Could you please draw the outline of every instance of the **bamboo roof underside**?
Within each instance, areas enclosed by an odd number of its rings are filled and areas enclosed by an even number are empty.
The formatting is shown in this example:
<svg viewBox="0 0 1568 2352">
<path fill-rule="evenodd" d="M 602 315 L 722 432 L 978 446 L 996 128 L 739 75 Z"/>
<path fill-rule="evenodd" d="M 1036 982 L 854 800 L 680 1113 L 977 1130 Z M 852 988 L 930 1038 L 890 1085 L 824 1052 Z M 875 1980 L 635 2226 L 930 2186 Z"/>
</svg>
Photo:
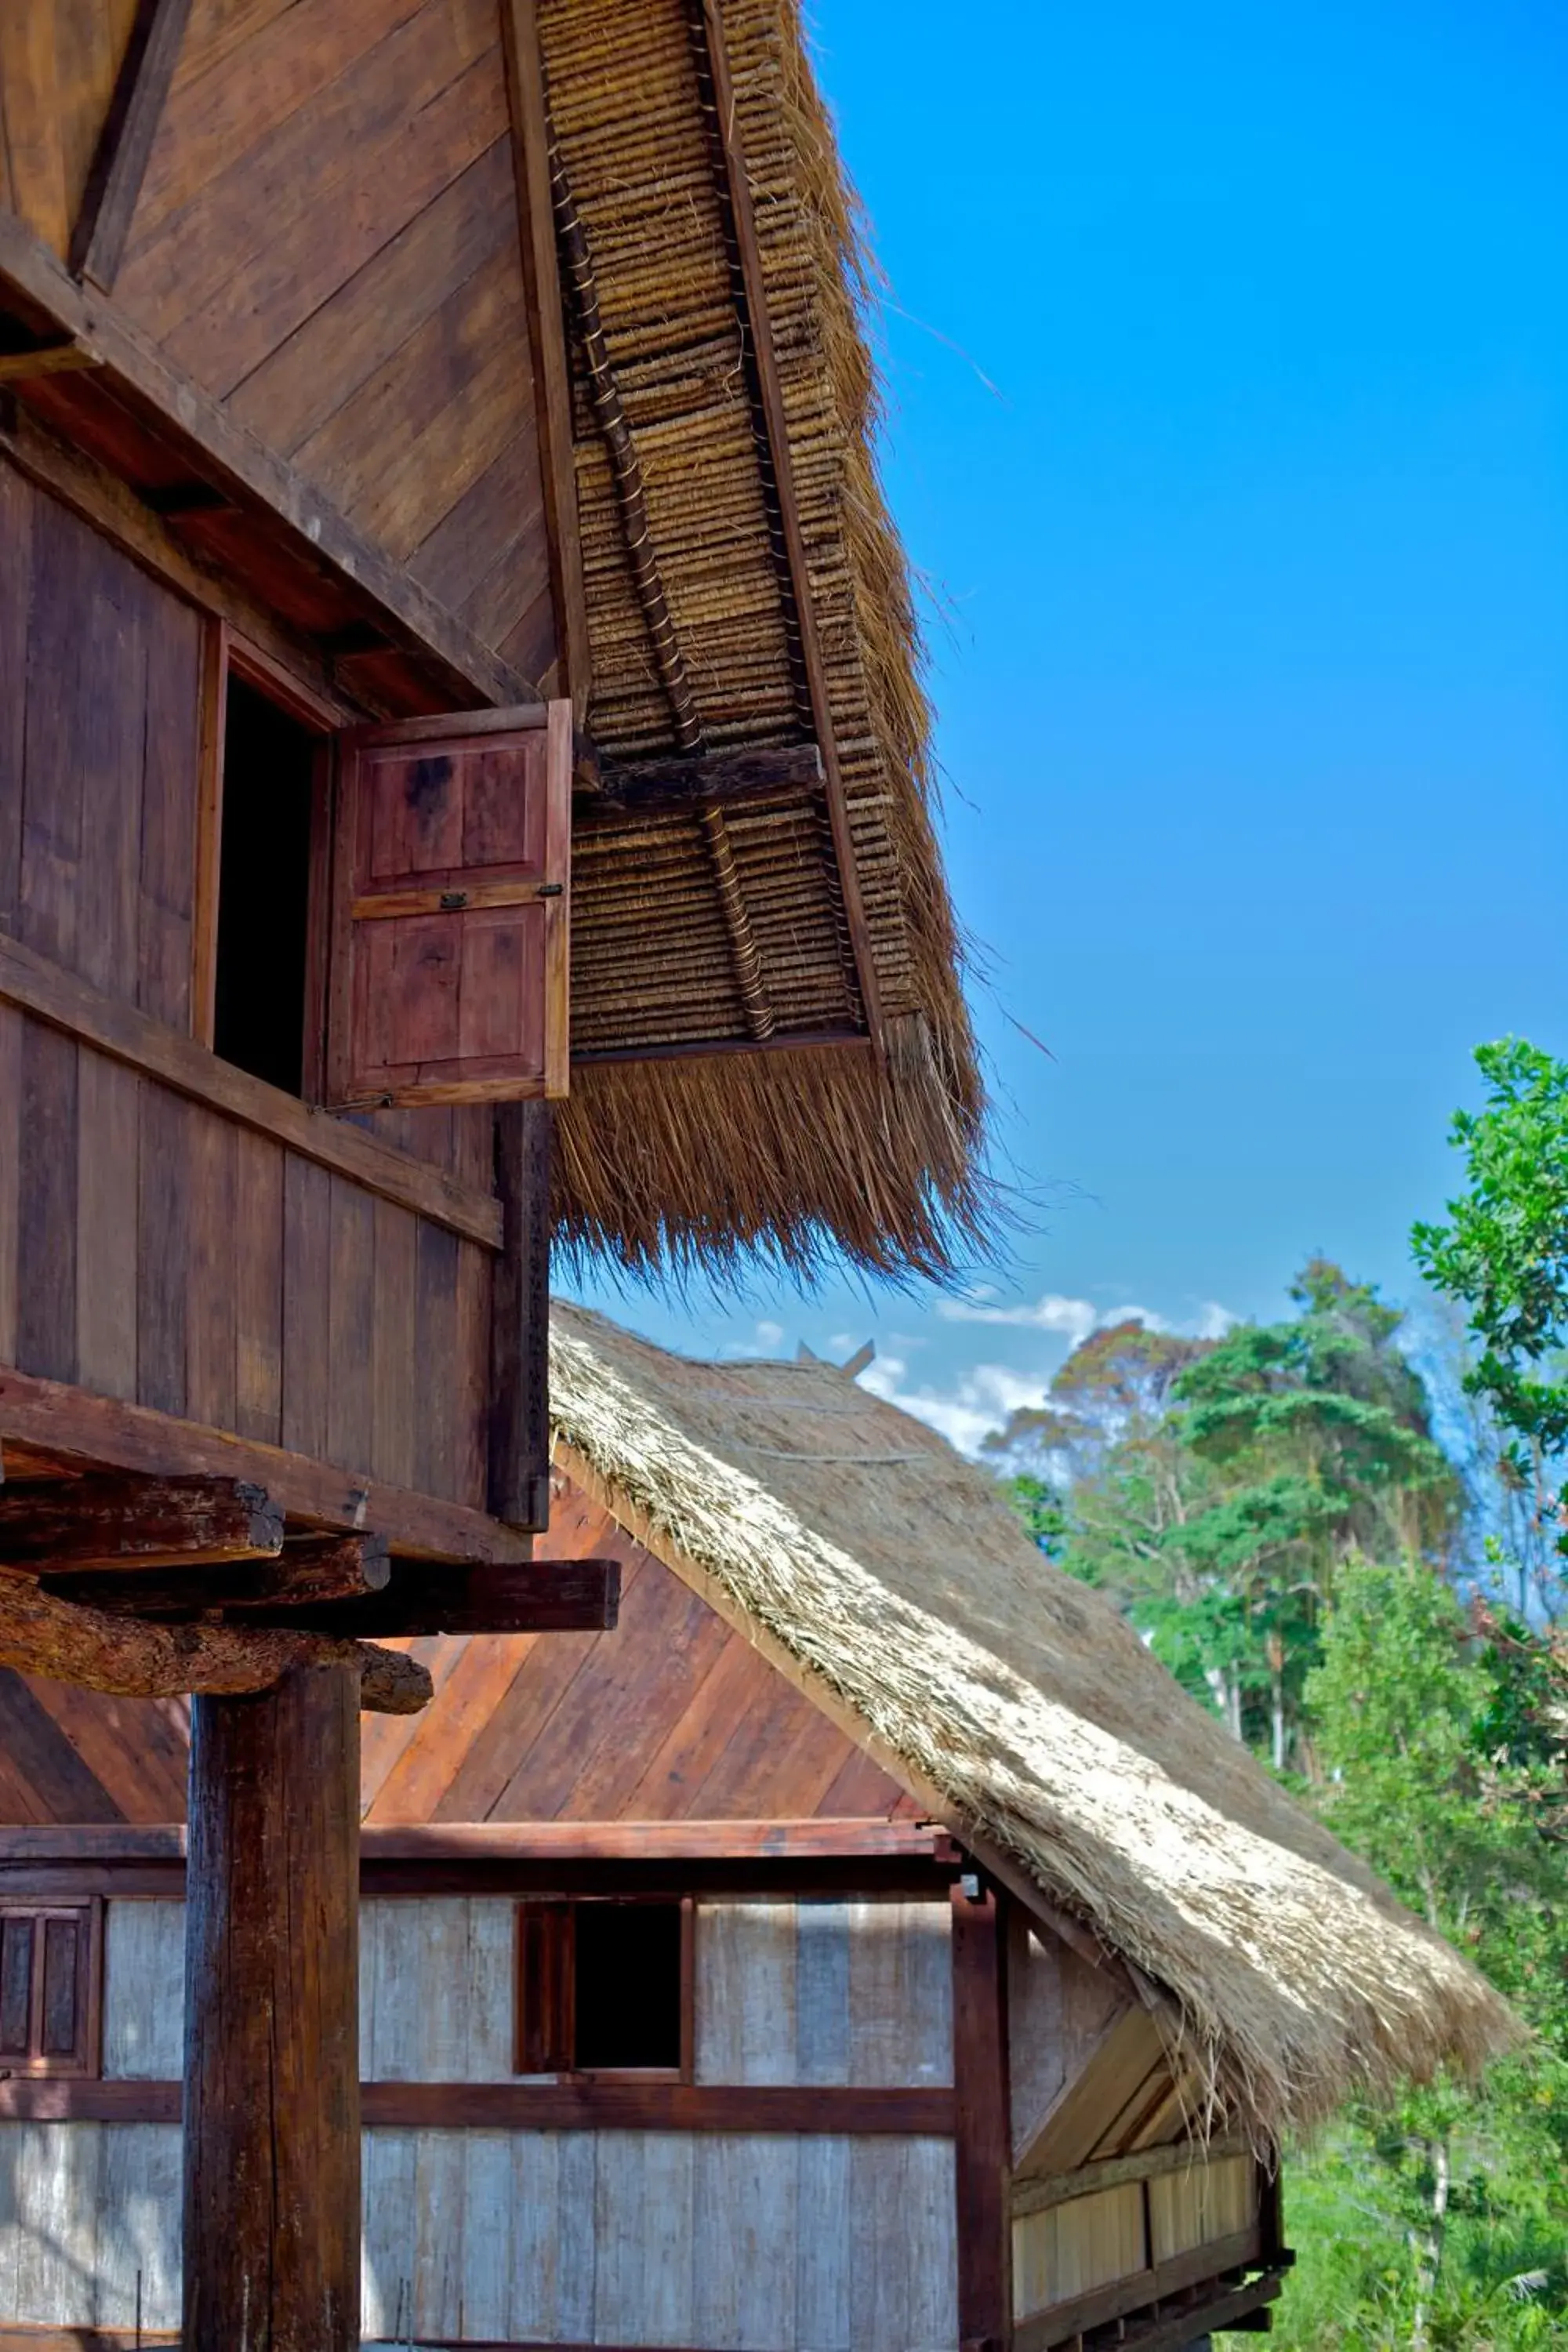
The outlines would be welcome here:
<svg viewBox="0 0 1568 2352">
<path fill-rule="evenodd" d="M 567 1246 L 605 1250 L 631 1270 L 721 1264 L 755 1251 L 805 1269 L 834 1245 L 867 1267 L 943 1274 L 983 1223 L 982 1094 L 928 797 L 930 721 L 906 562 L 876 478 L 879 396 L 862 324 L 868 283 L 853 200 L 805 52 L 795 0 L 724 0 L 714 19 L 735 97 L 728 127 L 749 188 L 786 442 L 784 492 L 756 390 L 755 348 L 714 124 L 701 0 L 540 0 L 539 22 L 557 166 L 557 226 L 581 266 L 565 271 L 578 500 L 591 661 L 590 734 L 617 765 L 697 748 L 712 753 L 821 740 L 842 793 L 842 837 L 835 843 L 828 782 L 706 817 L 698 810 L 588 820 L 574 838 L 572 1098 L 559 1118 L 556 1224 Z M 797 518 L 824 709 L 814 705 L 780 497 Z M 862 911 L 871 1005 L 857 962 L 855 900 Z M 864 1042 L 879 1007 L 882 1052 Z"/>
<path fill-rule="evenodd" d="M 622 1523 L 750 1631 L 918 1797 L 1048 1916 L 1069 1914 L 1134 1971 L 1179 2060 L 1208 2090 L 1199 2106 L 1269 2139 L 1324 2117 L 1348 2095 L 1427 2077 L 1446 2063 L 1469 2070 L 1516 2038 L 1510 2012 L 1487 1982 L 1407 1911 L 1173 1681 L 1106 1601 L 1052 1566 L 1026 1538 L 994 1485 L 930 1430 L 822 1363 L 694 1362 L 659 1350 L 584 1309 L 552 1309 L 552 1407 L 563 1464 L 595 1482 Z"/>
</svg>

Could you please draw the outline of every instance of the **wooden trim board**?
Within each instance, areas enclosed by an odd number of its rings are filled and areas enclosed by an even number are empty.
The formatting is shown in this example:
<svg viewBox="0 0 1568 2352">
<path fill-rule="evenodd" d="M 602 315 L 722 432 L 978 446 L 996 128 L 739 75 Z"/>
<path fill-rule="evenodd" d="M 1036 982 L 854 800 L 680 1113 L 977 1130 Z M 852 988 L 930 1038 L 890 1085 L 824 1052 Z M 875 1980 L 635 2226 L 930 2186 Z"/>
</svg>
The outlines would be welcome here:
<svg viewBox="0 0 1568 2352">
<path fill-rule="evenodd" d="M 381 1861 L 580 1860 L 608 1862 L 647 1859 L 756 1860 L 896 1855 L 957 1861 L 946 1832 L 910 1821 L 824 1819 L 788 1823 L 682 1820 L 412 1825 L 365 1825 L 361 1833 L 362 1864 Z M 89 1824 L 0 1826 L 0 1866 L 87 1862 L 183 1861 L 187 1847 L 184 1825 Z"/>
<path fill-rule="evenodd" d="M 502 1209 L 498 1199 L 460 1184 L 440 1171 L 216 1057 L 207 1047 L 150 1017 L 137 1007 L 102 992 L 0 930 L 0 1001 L 11 1003 L 78 1040 L 379 1195 L 495 1252 L 502 1244 Z"/>
<path fill-rule="evenodd" d="M 671 2080 L 602 2081 L 583 2078 L 555 2082 L 366 2082 L 361 2085 L 362 2121 L 366 2127 L 512 2130 L 598 2129 L 799 2136 L 951 2136 L 954 2129 L 954 2097 L 951 2089 L 826 2086 L 693 2085 Z M 0 2079 L 0 2120 L 177 2124 L 182 2114 L 181 2083 L 44 2077 Z"/>
</svg>

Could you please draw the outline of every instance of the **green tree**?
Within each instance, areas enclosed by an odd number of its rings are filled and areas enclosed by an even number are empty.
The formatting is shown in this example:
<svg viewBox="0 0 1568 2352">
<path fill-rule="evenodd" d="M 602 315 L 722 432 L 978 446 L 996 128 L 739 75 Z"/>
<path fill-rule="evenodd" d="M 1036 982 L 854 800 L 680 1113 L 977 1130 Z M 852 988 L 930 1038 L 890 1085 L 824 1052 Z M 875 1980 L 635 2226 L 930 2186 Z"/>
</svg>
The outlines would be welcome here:
<svg viewBox="0 0 1568 2352">
<path fill-rule="evenodd" d="M 1545 1562 L 1566 1549 L 1561 1471 L 1568 1439 L 1568 1064 L 1511 1037 L 1477 1049 L 1475 1058 L 1488 1092 L 1481 1111 L 1455 1113 L 1449 1139 L 1465 1155 L 1467 1189 L 1447 1205 L 1448 1222 L 1415 1223 L 1411 1244 L 1417 1263 L 1436 1287 L 1464 1305 L 1479 1352 L 1464 1384 L 1487 1405 L 1505 1434 L 1499 1468 L 1526 1499 L 1536 1556 L 1521 1567 L 1534 1569 L 1540 1600 L 1550 1608 L 1559 1600 L 1558 1579 L 1545 1576 Z"/>
<path fill-rule="evenodd" d="M 1467 1619 L 1451 1591 L 1418 1560 L 1390 1567 L 1354 1559 L 1342 1567 L 1305 1699 L 1327 1775 L 1314 1797 L 1329 1825 L 1508 1992 L 1537 2038 L 1476 2087 L 1447 2078 L 1412 2091 L 1384 2110 L 1352 2107 L 1327 2145 L 1299 2169 L 1292 2229 L 1303 2249 L 1302 2274 L 1281 2315 L 1286 2347 L 1437 2346 L 1503 2351 L 1561 2340 L 1568 2323 L 1568 1850 L 1563 1840 L 1563 1728 L 1568 1678 L 1551 1647 L 1520 1624 L 1482 1610 Z"/>
</svg>

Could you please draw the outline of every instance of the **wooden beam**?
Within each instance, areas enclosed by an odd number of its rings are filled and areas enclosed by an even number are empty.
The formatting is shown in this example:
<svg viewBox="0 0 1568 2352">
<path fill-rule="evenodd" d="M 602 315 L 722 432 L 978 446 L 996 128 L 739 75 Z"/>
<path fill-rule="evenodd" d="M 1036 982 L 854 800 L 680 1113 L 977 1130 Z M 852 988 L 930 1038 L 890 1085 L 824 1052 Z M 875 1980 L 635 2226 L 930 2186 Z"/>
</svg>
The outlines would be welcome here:
<svg viewBox="0 0 1568 2352">
<path fill-rule="evenodd" d="M 186 1894 L 182 2340 L 187 2352 L 358 2352 L 360 2334 L 361 2140 L 358 2028 L 359 1691 L 349 1671 L 295 1672 L 261 1698 L 197 1698 L 192 1719 L 190 1849 Z"/>
<path fill-rule="evenodd" d="M 574 1068 L 634 1061 L 679 1060 L 737 1054 L 759 1054 L 847 1048 L 870 1051 L 872 1043 L 862 1030 L 831 1030 L 774 1031 L 764 1038 L 703 1039 L 695 1042 L 575 1052 L 571 1055 Z"/>
<path fill-rule="evenodd" d="M 362 2118 L 365 2126 L 498 2131 L 592 2129 L 751 2134 L 948 2137 L 954 2129 L 953 2094 L 942 2087 L 692 2085 L 676 2081 L 601 2081 L 582 2077 L 552 2083 L 367 2082 L 359 2086 Z M 36 2077 L 0 2081 L 0 2120 L 177 2122 L 181 2119 L 180 2086 L 174 2083 Z"/>
<path fill-rule="evenodd" d="M 156 1478 L 100 1475 L 0 1490 L 0 1569 L 50 1576 L 66 1570 L 119 1570 L 274 1558 L 283 1548 L 283 1515 L 262 1488 L 245 1481 L 204 1477 Z"/>
<path fill-rule="evenodd" d="M 574 815 L 578 830 L 600 819 L 658 814 L 666 811 L 691 813 L 703 801 L 727 805 L 814 791 L 821 786 L 824 772 L 820 750 L 814 741 L 781 747 L 759 747 L 733 751 L 672 756 L 601 769 L 599 790 L 579 797 Z"/>
<path fill-rule="evenodd" d="M 205 1047 L 52 962 L 7 934 L 0 933 L 0 999 L 184 1095 L 396 1203 L 490 1249 L 499 1248 L 502 1233 L 501 1205 L 491 1196 L 459 1184 L 442 1171 L 219 1059 Z"/>
<path fill-rule="evenodd" d="M 487 704 L 539 700 L 534 684 L 480 642 L 460 619 L 433 599 L 404 567 L 364 536 L 314 487 L 170 362 L 109 297 L 78 285 L 47 246 L 14 214 L 0 210 L 0 299 L 42 333 L 84 340 L 101 354 L 101 381 L 138 417 L 152 424 L 189 459 L 196 474 L 281 528 L 299 561 L 345 585 L 387 625 L 395 640 L 432 656 Z"/>
<path fill-rule="evenodd" d="M 19 1440 L 70 1460 L 73 1467 L 107 1467 L 158 1474 L 238 1477 L 262 1486 L 289 1517 L 324 1529 L 377 1533 L 400 1554 L 468 1564 L 520 1565 L 531 1558 L 531 1540 L 468 1506 L 372 1482 L 329 1464 L 145 1408 L 0 1366 L 0 1441 Z"/>
<path fill-rule="evenodd" d="M 491 1516 L 516 1528 L 542 1532 L 549 1526 L 551 1445 L 548 1399 L 548 1350 L 552 1108 L 547 1101 L 498 1105 L 494 1116 L 495 1170 L 503 1221 L 501 1250 L 492 1269 L 490 1346 L 490 1403 L 488 1432 L 488 1506 Z"/>
<path fill-rule="evenodd" d="M 107 292 L 111 289 L 121 260 L 155 135 L 165 105 L 190 11 L 191 0 L 140 0 L 74 227 L 69 252 L 70 268 Z"/>
<path fill-rule="evenodd" d="M 302 1632 L 242 1629 L 206 1623 L 175 1627 L 120 1617 L 55 1598 L 29 1577 L 0 1576 L 0 1664 L 115 1695 L 151 1697 L 178 1697 L 191 1693 L 247 1694 L 267 1689 L 298 1666 L 351 1667 L 361 1681 L 361 1704 L 370 1712 L 415 1713 L 428 1702 L 434 1685 L 426 1668 L 405 1654 Z"/>
<path fill-rule="evenodd" d="M 739 120 L 719 0 L 686 0 L 701 78 L 704 59 L 710 88 L 705 110 L 732 256 L 731 268 L 766 495 L 771 488 L 783 543 L 786 616 L 796 627 L 810 715 L 824 762 L 826 805 L 853 969 L 870 1034 L 881 1048 L 883 1022 L 874 954 L 862 897 L 795 483 L 787 418 L 773 337 L 749 176 L 739 136 Z"/>
<path fill-rule="evenodd" d="M 1007 2191 L 1010 2158 L 1005 1921 L 995 1890 L 965 1877 L 951 1888 L 953 2061 L 959 2336 L 965 2352 L 1002 2352 L 1011 2335 L 1011 2244 Z"/>
<path fill-rule="evenodd" d="M 1012 2189 L 1011 2210 L 1016 2220 L 1105 2189 L 1182 2171 L 1200 2172 L 1210 2163 L 1251 2153 L 1251 2142 L 1238 2136 L 1228 2136 L 1205 2142 L 1186 2138 L 1126 2156 L 1089 2163 L 1073 2170 L 1019 2180 Z"/>
<path fill-rule="evenodd" d="M 173 1573 L 124 1572 L 44 1577 L 44 1589 L 58 1598 L 97 1607 L 113 1614 L 189 1620 L 208 1615 L 215 1610 L 245 1612 L 356 1601 L 384 1591 L 392 1572 L 385 1540 L 373 1536 L 339 1536 L 289 1539 L 278 1557 L 260 1565 L 231 1568 L 212 1575 L 183 1569 Z"/>
<path fill-rule="evenodd" d="M 621 1570 L 619 1560 L 589 1559 L 535 1562 L 519 1566 L 456 1568 L 397 1561 L 387 1588 L 361 1600 L 334 1605 L 265 1610 L 258 1614 L 262 1623 L 352 1638 L 405 1638 L 435 1635 L 613 1631 L 617 1622 Z"/>
<path fill-rule="evenodd" d="M 457 1863 L 644 1860 L 651 1853 L 663 1860 L 774 1860 L 782 1864 L 820 1858 L 912 1857 L 956 1867 L 959 1852 L 944 1830 L 906 1818 L 823 1818 L 791 1822 L 687 1820 L 397 1824 L 363 1826 L 361 1842 L 362 1862 L 417 1861 Z M 184 1861 L 186 1836 L 183 1825 L 112 1823 L 0 1825 L 0 1870 L 51 1864 Z M 948 1901 L 946 1886 L 935 1879 L 931 1899 Z"/>
<path fill-rule="evenodd" d="M 0 386 L 26 383 L 44 376 L 91 368 L 100 364 L 100 355 L 84 341 L 73 337 L 47 341 L 23 350 L 0 348 Z"/>
<path fill-rule="evenodd" d="M 576 495 L 572 401 L 548 158 L 548 112 L 534 0 L 502 0 L 501 19 L 520 223 L 527 318 L 533 371 L 552 594 L 558 636 L 558 690 L 571 698 L 578 724 L 586 715 L 591 689 L 591 656 Z"/>
</svg>

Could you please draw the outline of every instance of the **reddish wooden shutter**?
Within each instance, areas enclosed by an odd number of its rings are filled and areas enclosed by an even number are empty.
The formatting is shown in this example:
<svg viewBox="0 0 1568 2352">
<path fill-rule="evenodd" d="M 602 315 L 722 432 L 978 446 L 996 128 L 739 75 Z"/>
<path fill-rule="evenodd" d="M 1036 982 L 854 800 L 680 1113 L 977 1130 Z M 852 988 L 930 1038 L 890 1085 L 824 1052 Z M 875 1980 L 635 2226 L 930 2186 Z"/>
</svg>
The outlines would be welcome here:
<svg viewBox="0 0 1568 2352">
<path fill-rule="evenodd" d="M 574 2063 L 574 1907 L 565 1902 L 524 1902 L 518 1906 L 516 2072 L 524 2075 L 568 2073 Z"/>
<path fill-rule="evenodd" d="M 72 1906 L 0 1906 L 0 2071 L 24 2075 L 93 2074 L 98 2064 L 99 1906 L 95 1903 Z"/>
<path fill-rule="evenodd" d="M 500 1100 L 565 1095 L 568 1078 L 567 981 L 572 705 L 560 701 L 526 709 L 404 722 L 351 732 L 341 740 L 333 879 L 332 963 L 327 1032 L 327 1098 L 332 1107 Z"/>
</svg>

